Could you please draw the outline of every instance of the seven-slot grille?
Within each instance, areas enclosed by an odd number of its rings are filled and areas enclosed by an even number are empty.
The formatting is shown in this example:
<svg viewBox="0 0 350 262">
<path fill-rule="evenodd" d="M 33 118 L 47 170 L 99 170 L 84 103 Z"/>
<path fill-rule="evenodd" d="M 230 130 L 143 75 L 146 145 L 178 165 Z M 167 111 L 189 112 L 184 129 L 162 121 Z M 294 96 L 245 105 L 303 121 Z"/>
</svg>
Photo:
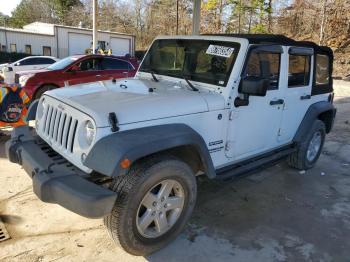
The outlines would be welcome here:
<svg viewBox="0 0 350 262">
<path fill-rule="evenodd" d="M 45 109 L 44 116 L 44 121 L 42 122 L 41 131 L 44 136 L 53 144 L 55 144 L 62 148 L 67 150 L 69 152 L 73 153 L 74 148 L 73 147 L 78 124 L 78 120 L 69 115 L 65 112 L 59 108 L 52 105 L 48 105 Z"/>
</svg>

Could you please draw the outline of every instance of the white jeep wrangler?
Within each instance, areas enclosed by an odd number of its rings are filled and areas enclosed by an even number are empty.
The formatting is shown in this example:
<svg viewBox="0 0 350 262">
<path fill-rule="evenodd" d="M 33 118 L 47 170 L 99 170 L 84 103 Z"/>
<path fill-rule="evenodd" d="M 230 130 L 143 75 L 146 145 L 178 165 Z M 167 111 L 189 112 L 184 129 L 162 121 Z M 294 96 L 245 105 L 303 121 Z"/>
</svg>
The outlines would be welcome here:
<svg viewBox="0 0 350 262">
<path fill-rule="evenodd" d="M 85 217 L 98 218 L 104 217 L 104 222 L 112 238 L 128 252 L 135 255 L 145 255 L 160 249 L 179 234 L 190 217 L 196 201 L 197 188 L 195 176 L 203 174 L 212 179 L 224 179 L 252 171 L 285 158 L 293 168 L 308 169 L 314 166 L 321 152 L 325 137 L 332 127 L 336 111 L 333 105 L 332 74 L 333 55 L 331 49 L 308 42 L 298 42 L 282 36 L 270 35 L 200 35 L 202 36 L 160 37 L 155 40 L 146 55 L 134 79 L 104 81 L 48 91 L 30 108 L 29 119 L 35 113 L 36 128 L 22 127 L 15 129 L 6 145 L 7 155 L 11 162 L 19 163 L 32 178 L 34 192 L 42 201 L 58 204 Z"/>
</svg>

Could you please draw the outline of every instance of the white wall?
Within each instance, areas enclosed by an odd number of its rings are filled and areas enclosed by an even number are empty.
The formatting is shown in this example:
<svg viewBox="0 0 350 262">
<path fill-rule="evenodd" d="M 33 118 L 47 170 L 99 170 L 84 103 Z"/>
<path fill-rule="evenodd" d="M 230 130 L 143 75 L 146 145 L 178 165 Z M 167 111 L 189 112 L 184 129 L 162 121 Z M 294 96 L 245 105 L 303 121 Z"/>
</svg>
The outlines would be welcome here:
<svg viewBox="0 0 350 262">
<path fill-rule="evenodd" d="M 6 45 L 6 38 L 7 36 L 7 51 L 10 52 L 10 44 L 16 44 L 17 52 L 21 53 L 25 53 L 25 45 L 31 45 L 32 55 L 43 55 L 43 46 L 47 46 L 51 47 L 51 55 L 56 57 L 56 52 L 55 37 L 48 35 L 42 35 L 29 33 L 9 31 L 3 32 L 5 31 L 0 30 L 0 45 Z M 6 33 L 6 37 L 5 36 Z"/>
<path fill-rule="evenodd" d="M 92 37 L 92 30 L 81 29 L 66 27 L 57 26 L 55 30 L 55 34 L 57 31 L 59 51 L 58 49 L 59 59 L 64 57 L 69 56 L 69 35 L 76 34 L 80 34 Z M 130 44 L 129 53 L 134 56 L 134 37 L 130 35 L 116 34 L 118 33 L 102 32 L 100 31 L 97 33 L 98 41 L 105 41 L 107 45 L 106 46 L 107 50 L 110 46 L 111 38 L 115 38 L 130 39 Z M 84 51 L 88 48 L 91 48 L 91 45 L 87 46 L 85 40 L 84 43 L 81 43 L 81 50 Z M 85 36 L 81 38 L 86 38 Z"/>
<path fill-rule="evenodd" d="M 17 30 L 15 29 L 6 31 L 7 39 L 7 51 L 10 51 L 10 44 L 12 43 L 16 44 L 17 52 L 25 52 L 25 45 L 31 45 L 33 55 L 43 55 L 43 46 L 47 46 L 51 47 L 51 55 L 59 58 L 63 58 L 69 56 L 69 34 L 78 34 L 87 35 L 92 37 L 92 30 L 68 27 L 58 26 L 38 23 L 34 23 L 26 26 L 26 30 Z M 114 54 L 118 55 L 121 54 L 115 47 L 111 45 L 111 39 L 127 39 L 130 43 L 128 50 L 123 47 L 122 54 L 128 53 L 134 56 L 135 48 L 135 40 L 134 36 L 108 32 L 104 32 L 98 31 L 98 41 L 106 41 L 106 49 L 112 48 Z M 47 34 L 31 33 L 25 32 L 27 30 L 35 28 L 35 25 L 39 26 L 34 31 L 40 31 L 40 28 L 47 28 L 46 33 L 49 27 L 53 26 L 53 35 Z M 75 46 L 81 45 L 81 53 L 84 53 L 85 49 L 91 48 L 91 44 L 83 42 L 81 43 L 74 43 Z M 4 46 L 6 42 L 5 33 L 1 27 L 0 30 L 0 44 Z"/>
</svg>

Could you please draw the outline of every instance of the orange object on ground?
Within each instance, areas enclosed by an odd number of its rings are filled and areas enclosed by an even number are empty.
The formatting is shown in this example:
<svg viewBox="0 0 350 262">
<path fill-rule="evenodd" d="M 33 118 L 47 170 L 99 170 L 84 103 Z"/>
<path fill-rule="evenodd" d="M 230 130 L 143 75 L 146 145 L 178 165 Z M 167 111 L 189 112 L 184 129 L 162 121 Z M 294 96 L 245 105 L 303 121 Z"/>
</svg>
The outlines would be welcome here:
<svg viewBox="0 0 350 262">
<path fill-rule="evenodd" d="M 0 118 L 0 127 L 16 127 L 24 125 L 27 125 L 26 117 L 27 113 L 27 107 L 29 103 L 30 99 L 26 94 L 23 89 L 22 89 L 16 85 L 0 84 L 0 107 L 4 103 L 8 103 L 7 108 L 2 107 Z M 17 103 L 10 103 L 14 100 Z M 12 121 L 12 119 L 16 119 L 16 121 Z M 7 98 L 10 102 L 6 101 Z M 8 97 L 12 95 L 14 97 Z"/>
</svg>

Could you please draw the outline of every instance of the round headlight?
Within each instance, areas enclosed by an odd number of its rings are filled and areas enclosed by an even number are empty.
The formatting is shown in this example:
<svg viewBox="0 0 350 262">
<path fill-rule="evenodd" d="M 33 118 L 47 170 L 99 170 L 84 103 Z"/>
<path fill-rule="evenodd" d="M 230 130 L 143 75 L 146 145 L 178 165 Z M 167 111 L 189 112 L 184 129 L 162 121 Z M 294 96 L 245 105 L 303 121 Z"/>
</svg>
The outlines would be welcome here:
<svg viewBox="0 0 350 262">
<path fill-rule="evenodd" d="M 91 145 L 94 139 L 96 134 L 96 130 L 93 124 L 89 119 L 87 122 L 86 120 L 85 127 L 85 136 L 86 142 L 88 145 L 89 146 Z"/>
</svg>

